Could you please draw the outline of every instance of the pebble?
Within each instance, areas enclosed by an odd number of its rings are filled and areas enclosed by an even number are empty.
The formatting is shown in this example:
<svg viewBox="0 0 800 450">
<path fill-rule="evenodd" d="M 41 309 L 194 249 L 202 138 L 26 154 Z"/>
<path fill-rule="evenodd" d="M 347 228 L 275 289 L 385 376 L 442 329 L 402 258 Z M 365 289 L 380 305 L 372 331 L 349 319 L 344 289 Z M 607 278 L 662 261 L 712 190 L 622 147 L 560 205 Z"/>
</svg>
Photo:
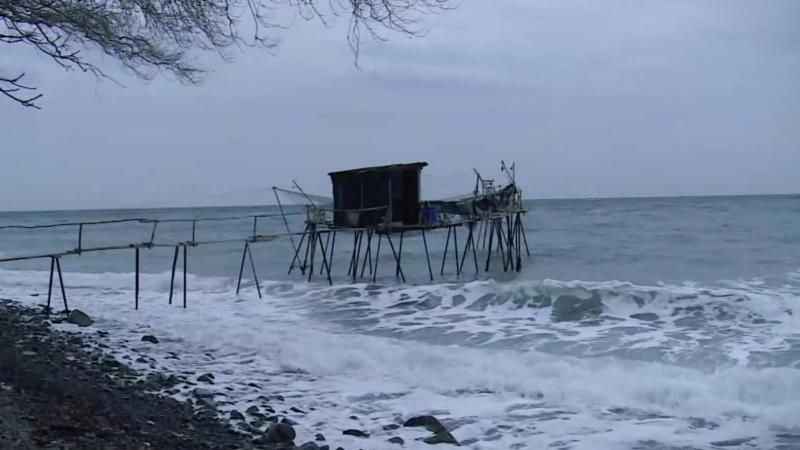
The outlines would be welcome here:
<svg viewBox="0 0 800 450">
<path fill-rule="evenodd" d="M 404 440 L 400 437 L 395 436 L 388 439 L 388 442 L 393 444 L 404 445 Z"/>
<path fill-rule="evenodd" d="M 81 327 L 85 327 L 89 326 L 93 324 L 93 320 L 85 313 L 78 309 L 72 309 L 67 318 L 67 322 L 72 323 Z"/>
<path fill-rule="evenodd" d="M 296 438 L 296 433 L 291 425 L 284 423 L 277 423 L 270 425 L 270 426 L 266 434 L 266 441 L 273 443 L 286 443 L 291 442 Z"/>
<path fill-rule="evenodd" d="M 347 429 L 342 432 L 343 435 L 347 435 L 357 437 L 364 438 L 368 438 L 370 434 L 361 430 L 353 429 Z"/>
<path fill-rule="evenodd" d="M 214 375 L 210 373 L 206 373 L 198 377 L 196 381 L 201 382 L 212 384 L 214 383 Z"/>
<path fill-rule="evenodd" d="M 142 342 L 148 342 L 153 344 L 157 344 L 160 342 L 159 341 L 155 336 L 151 335 L 143 335 L 141 339 Z"/>
</svg>

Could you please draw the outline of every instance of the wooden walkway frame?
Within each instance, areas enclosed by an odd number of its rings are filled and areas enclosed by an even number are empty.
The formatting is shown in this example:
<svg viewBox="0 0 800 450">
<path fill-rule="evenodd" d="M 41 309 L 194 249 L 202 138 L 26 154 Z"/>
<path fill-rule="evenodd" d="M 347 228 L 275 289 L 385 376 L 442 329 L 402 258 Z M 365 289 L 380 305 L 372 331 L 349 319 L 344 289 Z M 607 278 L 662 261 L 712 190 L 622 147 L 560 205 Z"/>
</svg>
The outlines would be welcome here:
<svg viewBox="0 0 800 450">
<path fill-rule="evenodd" d="M 479 275 L 478 248 L 487 249 L 484 271 L 489 272 L 493 256 L 501 259 L 504 271 L 521 271 L 523 245 L 528 258 L 531 254 L 522 217 L 528 211 L 522 210 L 497 213 L 460 222 L 427 226 L 373 227 L 335 227 L 306 220 L 304 232 L 289 232 L 285 213 L 281 207 L 281 214 L 162 220 L 139 218 L 86 222 L 76 222 L 41 225 L 12 225 L 0 226 L 0 231 L 7 229 L 43 229 L 65 227 L 77 227 L 76 247 L 70 250 L 41 254 L 6 257 L 0 258 L 0 263 L 50 258 L 50 270 L 46 311 L 50 313 L 52 303 L 54 278 L 57 273 L 65 313 L 69 308 L 61 264 L 61 257 L 90 253 L 134 249 L 134 308 L 138 310 L 140 302 L 140 266 L 142 249 L 173 248 L 168 305 L 173 303 L 178 259 L 182 255 L 182 306 L 187 309 L 188 255 L 190 247 L 229 243 L 244 243 L 236 286 L 236 295 L 240 293 L 245 266 L 248 261 L 258 296 L 262 298 L 261 286 L 252 252 L 252 244 L 271 241 L 281 237 L 289 237 L 294 254 L 289 264 L 288 275 L 297 267 L 310 283 L 314 274 L 318 251 L 321 258 L 320 275 L 325 274 L 328 284 L 333 285 L 332 275 L 337 233 L 352 233 L 353 241 L 347 274 L 354 283 L 359 279 L 370 279 L 373 283 L 377 281 L 383 239 L 389 244 L 395 267 L 395 277 L 403 283 L 407 281 L 403 266 L 403 252 L 406 235 L 418 231 L 422 238 L 430 281 L 434 281 L 428 237 L 429 232 L 448 229 L 439 274 L 443 276 L 452 236 L 456 276 L 461 277 L 468 254 L 472 253 L 475 275 Z M 149 240 L 121 245 L 85 247 L 83 241 L 85 228 L 96 224 L 137 223 L 151 225 Z M 252 234 L 245 238 L 213 240 L 197 240 L 197 223 L 245 219 L 252 220 Z M 158 224 L 177 222 L 191 223 L 191 240 L 168 243 L 156 241 Z M 258 219 L 270 217 L 283 217 L 288 232 L 263 235 L 258 234 Z M 467 227 L 467 236 L 462 249 L 458 246 L 458 227 Z M 392 236 L 400 237 L 396 247 Z M 300 237 L 295 243 L 294 236 Z"/>
</svg>

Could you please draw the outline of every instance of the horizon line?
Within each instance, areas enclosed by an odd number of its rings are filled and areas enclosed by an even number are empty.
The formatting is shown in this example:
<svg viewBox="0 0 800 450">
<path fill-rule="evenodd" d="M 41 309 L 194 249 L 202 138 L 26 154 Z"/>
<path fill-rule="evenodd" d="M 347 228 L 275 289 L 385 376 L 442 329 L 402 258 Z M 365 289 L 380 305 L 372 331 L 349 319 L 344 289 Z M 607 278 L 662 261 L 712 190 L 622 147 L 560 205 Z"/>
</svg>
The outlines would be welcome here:
<svg viewBox="0 0 800 450">
<path fill-rule="evenodd" d="M 668 195 L 652 195 L 646 194 L 570 197 L 553 196 L 549 197 L 534 197 L 522 199 L 527 202 L 536 201 L 584 201 L 607 200 L 629 200 L 699 198 L 732 198 L 755 197 L 787 197 L 800 196 L 800 192 L 790 193 L 764 193 L 752 194 L 748 193 L 732 194 L 690 194 Z M 254 204 L 223 205 L 164 206 L 140 206 L 118 207 L 73 208 L 55 209 L 20 209 L 0 210 L 0 214 L 7 213 L 31 213 L 54 212 L 77 212 L 110 211 L 148 210 L 165 209 L 197 209 L 220 208 L 248 208 L 271 207 L 278 206 L 274 203 Z M 284 205 L 290 207 L 299 205 Z"/>
</svg>

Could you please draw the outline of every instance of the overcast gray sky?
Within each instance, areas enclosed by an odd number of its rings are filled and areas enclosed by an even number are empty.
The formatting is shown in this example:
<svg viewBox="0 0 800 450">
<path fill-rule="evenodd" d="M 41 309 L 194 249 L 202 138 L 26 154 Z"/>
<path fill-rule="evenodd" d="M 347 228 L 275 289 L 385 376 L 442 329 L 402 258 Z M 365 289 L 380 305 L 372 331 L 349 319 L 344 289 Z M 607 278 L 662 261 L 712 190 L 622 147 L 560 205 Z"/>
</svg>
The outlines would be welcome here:
<svg viewBox="0 0 800 450">
<path fill-rule="evenodd" d="M 357 70 L 345 39 L 344 22 L 326 29 L 318 23 L 297 22 L 282 35 L 283 45 L 273 54 L 249 49 L 236 54 L 232 64 L 209 58 L 210 74 L 201 86 L 184 86 L 167 77 L 146 83 L 117 72 L 111 60 L 103 61 L 126 87 L 78 73 L 67 73 L 27 50 L 4 48 L 0 55 L 2 70 L 25 69 L 44 91 L 44 111 L 32 111 L 0 99 L 0 210 L 253 204 L 271 202 L 271 185 L 290 185 L 293 177 L 311 192 L 330 194 L 328 171 L 358 166 L 420 160 L 428 161 L 423 187 L 426 198 L 456 194 L 471 190 L 473 166 L 491 174 L 501 159 L 518 161 L 520 182 L 529 197 L 561 197 L 767 193 L 800 193 L 800 1 L 526 0 L 487 1 L 462 0 L 457 10 L 428 18 L 425 38 L 388 35 L 388 42 L 366 44 Z"/>
</svg>

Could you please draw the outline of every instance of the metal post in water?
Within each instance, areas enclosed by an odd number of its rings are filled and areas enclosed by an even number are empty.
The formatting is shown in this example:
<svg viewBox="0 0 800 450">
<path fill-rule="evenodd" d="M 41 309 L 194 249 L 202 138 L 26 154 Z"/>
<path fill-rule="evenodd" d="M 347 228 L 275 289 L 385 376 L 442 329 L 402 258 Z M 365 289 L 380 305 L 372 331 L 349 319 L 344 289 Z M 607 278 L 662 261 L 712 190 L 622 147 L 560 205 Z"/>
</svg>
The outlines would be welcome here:
<svg viewBox="0 0 800 450">
<path fill-rule="evenodd" d="M 399 274 L 402 260 L 402 256 L 404 237 L 404 230 L 401 230 L 400 235 L 400 239 L 398 249 L 398 254 L 396 272 L 396 278 Z"/>
<path fill-rule="evenodd" d="M 188 258 L 187 256 L 188 250 L 188 246 L 184 244 L 183 247 L 183 308 L 187 308 L 187 262 Z"/>
<path fill-rule="evenodd" d="M 314 266 L 318 235 L 316 231 L 316 227 L 313 223 L 311 226 L 309 243 L 310 253 L 310 261 L 307 281 L 310 282 L 314 271 Z"/>
<path fill-rule="evenodd" d="M 245 262 L 249 247 L 249 242 L 245 242 L 242 255 L 240 266 L 240 270 L 238 276 L 236 291 L 237 296 L 240 291 L 241 284 Z"/>
<path fill-rule="evenodd" d="M 400 262 L 398 255 L 395 250 L 392 239 L 391 240 L 391 235 L 388 231 L 386 234 L 387 240 L 389 244 L 396 262 L 397 267 L 398 271 L 397 272 L 400 276 L 404 284 L 406 281 Z"/>
<path fill-rule="evenodd" d="M 485 267 L 485 272 L 489 271 L 492 253 L 492 248 L 494 232 L 494 221 L 489 222 L 489 227 L 492 228 L 489 232 L 488 235 L 489 240 L 488 245 L 488 249 L 486 262 Z"/>
<path fill-rule="evenodd" d="M 323 266 L 326 270 L 327 274 L 327 278 L 329 282 L 329 285 L 332 285 L 331 270 L 330 266 L 327 259 L 327 251 L 323 244 L 321 234 L 318 235 L 319 244 L 321 249 L 321 253 L 323 260 Z"/>
<path fill-rule="evenodd" d="M 434 279 L 432 271 L 430 258 L 428 246 L 425 229 L 423 227 L 422 231 L 422 235 L 424 246 L 427 264 L 428 269 L 430 278 L 431 281 L 435 280 Z"/>
<path fill-rule="evenodd" d="M 65 311 L 68 315 L 69 310 L 67 298 L 64 285 L 62 271 L 60 263 L 60 257 L 56 257 L 55 260 L 56 266 L 58 273 L 60 287 L 62 295 Z"/>
<path fill-rule="evenodd" d="M 475 243 L 474 232 L 473 234 L 474 228 L 474 222 L 470 222 L 470 233 L 472 237 L 472 249 L 475 271 L 476 277 L 479 273 L 479 269 L 477 257 L 477 252 Z"/>
<path fill-rule="evenodd" d="M 381 248 L 382 235 L 380 233 L 376 233 L 378 234 L 378 239 L 375 258 L 375 263 L 373 267 L 372 276 L 372 282 L 375 284 L 379 265 L 380 252 Z"/>
<path fill-rule="evenodd" d="M 454 248 L 453 246 L 456 266 L 456 276 L 460 276 L 459 254 L 458 250 L 457 231 L 457 226 L 455 225 L 453 226 L 453 230 Z"/>
<path fill-rule="evenodd" d="M 55 268 L 55 257 L 51 257 L 50 273 L 49 280 L 49 284 L 47 302 L 46 311 L 48 315 L 51 309 L 51 300 L 52 294 L 53 280 Z"/>
<path fill-rule="evenodd" d="M 295 264 L 298 260 L 299 254 L 303 246 L 303 244 L 306 238 L 308 227 L 306 227 L 297 246 L 295 248 L 295 252 L 288 271 L 290 275 L 295 266 Z M 292 240 L 293 246 L 294 244 Z"/>
<path fill-rule="evenodd" d="M 452 226 L 448 225 L 447 229 L 448 228 L 445 246 L 443 254 L 443 258 L 441 264 L 440 275 L 442 275 L 443 277 L 445 264 L 449 247 L 450 238 L 452 230 Z"/>
<path fill-rule="evenodd" d="M 139 265 L 140 257 L 140 250 L 138 246 L 135 249 L 135 309 L 138 310 L 139 304 L 139 288 L 140 280 L 139 271 L 140 263 Z"/>
<path fill-rule="evenodd" d="M 468 251 L 471 243 L 472 243 L 473 237 L 472 223 L 470 222 L 468 225 L 468 236 L 465 245 L 464 251 L 463 251 L 460 263 L 458 267 L 458 271 L 460 274 L 463 270 L 463 266 L 465 262 Z"/>
<path fill-rule="evenodd" d="M 373 233 L 372 227 L 366 230 L 367 236 L 367 244 L 364 253 L 363 261 L 362 261 L 360 273 L 360 278 L 363 278 L 367 266 L 367 262 L 369 261 L 370 273 L 372 272 L 372 257 L 371 244 Z"/>
<path fill-rule="evenodd" d="M 262 297 L 259 280 L 257 274 L 256 268 L 254 263 L 253 254 L 252 250 L 248 247 L 247 252 L 249 259 L 254 279 L 257 289 L 257 291 L 259 299 L 263 298 Z M 238 291 L 238 286 L 237 289 Z"/>
<path fill-rule="evenodd" d="M 525 226 L 520 217 L 520 221 L 522 230 L 522 235 L 527 255 L 528 256 L 530 257 L 531 255 L 528 244 L 527 237 L 527 231 Z"/>
<path fill-rule="evenodd" d="M 79 224 L 78 236 L 77 253 L 80 254 L 82 250 L 82 242 L 83 226 L 83 222 Z"/>
<path fill-rule="evenodd" d="M 173 301 L 174 285 L 174 281 L 177 263 L 178 255 L 180 247 L 176 245 L 175 248 L 172 265 L 171 274 L 171 279 L 169 299 L 169 304 L 171 305 Z"/>
</svg>

